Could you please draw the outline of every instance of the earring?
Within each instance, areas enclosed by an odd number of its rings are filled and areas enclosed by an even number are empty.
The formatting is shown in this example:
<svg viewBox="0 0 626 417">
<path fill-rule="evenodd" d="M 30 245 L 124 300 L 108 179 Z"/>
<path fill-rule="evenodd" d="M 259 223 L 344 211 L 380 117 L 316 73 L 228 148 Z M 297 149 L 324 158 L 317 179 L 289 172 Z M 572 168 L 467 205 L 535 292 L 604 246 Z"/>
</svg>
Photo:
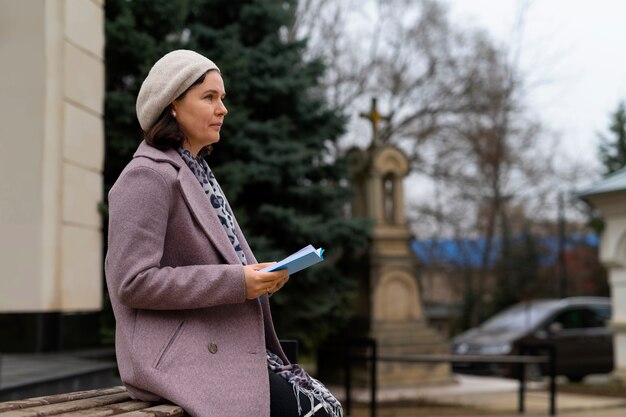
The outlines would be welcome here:
<svg viewBox="0 0 626 417">
<path fill-rule="evenodd" d="M 172 115 L 175 119 L 176 115 L 176 112 L 174 111 L 172 111 Z"/>
</svg>

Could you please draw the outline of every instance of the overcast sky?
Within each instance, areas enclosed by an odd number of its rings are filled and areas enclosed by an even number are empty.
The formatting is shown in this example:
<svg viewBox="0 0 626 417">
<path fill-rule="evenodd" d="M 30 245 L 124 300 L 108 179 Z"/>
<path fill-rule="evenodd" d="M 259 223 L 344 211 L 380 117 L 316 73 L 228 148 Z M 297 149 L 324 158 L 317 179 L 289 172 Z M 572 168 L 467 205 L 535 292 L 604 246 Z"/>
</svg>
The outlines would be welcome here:
<svg viewBox="0 0 626 417">
<path fill-rule="evenodd" d="M 609 114 L 615 110 L 620 100 L 626 100 L 626 0 L 528 0 L 526 10 L 521 43 L 517 41 L 516 22 L 524 3 L 520 0 L 441 0 L 449 5 L 450 17 L 453 23 L 465 26 L 484 28 L 501 45 L 522 45 L 520 56 L 520 65 L 531 87 L 528 97 L 533 110 L 538 114 L 546 127 L 561 134 L 560 153 L 562 158 L 576 159 L 588 166 L 599 167 L 597 155 L 598 139 L 597 132 L 606 131 L 609 121 Z"/>
</svg>

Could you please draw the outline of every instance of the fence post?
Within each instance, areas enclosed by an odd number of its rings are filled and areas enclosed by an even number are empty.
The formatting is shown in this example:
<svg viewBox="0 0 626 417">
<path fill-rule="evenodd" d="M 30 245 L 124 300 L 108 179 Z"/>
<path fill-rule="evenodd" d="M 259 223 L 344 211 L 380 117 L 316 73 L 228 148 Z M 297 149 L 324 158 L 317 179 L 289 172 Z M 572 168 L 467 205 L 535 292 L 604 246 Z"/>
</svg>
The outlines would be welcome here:
<svg viewBox="0 0 626 417">
<path fill-rule="evenodd" d="M 345 405 L 346 415 L 349 415 L 351 410 L 351 354 L 350 350 L 351 348 L 351 344 L 348 340 L 344 347 L 344 376 L 345 398 Z"/>
<path fill-rule="evenodd" d="M 555 346 L 548 346 L 549 358 L 549 366 L 550 388 L 550 415 L 556 415 L 556 350 Z"/>
<path fill-rule="evenodd" d="M 518 411 L 521 415 L 525 413 L 525 364 L 522 360 L 518 365 L 519 381 L 518 404 Z M 524 356 L 526 352 L 526 349 L 524 345 L 520 345 L 520 356 Z"/>
<path fill-rule="evenodd" d="M 371 417 L 376 417 L 377 402 L 376 398 L 377 380 L 377 345 L 375 339 L 369 339 L 371 350 L 372 363 L 371 374 L 371 398 L 370 411 Z"/>
</svg>

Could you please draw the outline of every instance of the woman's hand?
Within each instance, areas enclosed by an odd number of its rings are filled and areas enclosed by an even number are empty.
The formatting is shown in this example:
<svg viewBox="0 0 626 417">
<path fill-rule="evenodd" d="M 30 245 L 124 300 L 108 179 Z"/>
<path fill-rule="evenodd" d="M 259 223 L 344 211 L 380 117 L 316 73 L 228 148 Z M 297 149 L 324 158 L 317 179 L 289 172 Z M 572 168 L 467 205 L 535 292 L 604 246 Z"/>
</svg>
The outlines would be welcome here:
<svg viewBox="0 0 626 417">
<path fill-rule="evenodd" d="M 246 286 L 246 299 L 253 299 L 264 294 L 268 294 L 276 292 L 282 288 L 288 280 L 289 276 L 287 270 L 283 270 L 271 272 L 261 272 L 260 270 L 273 264 L 273 262 L 268 263 L 263 263 L 244 266 L 244 274 Z"/>
</svg>

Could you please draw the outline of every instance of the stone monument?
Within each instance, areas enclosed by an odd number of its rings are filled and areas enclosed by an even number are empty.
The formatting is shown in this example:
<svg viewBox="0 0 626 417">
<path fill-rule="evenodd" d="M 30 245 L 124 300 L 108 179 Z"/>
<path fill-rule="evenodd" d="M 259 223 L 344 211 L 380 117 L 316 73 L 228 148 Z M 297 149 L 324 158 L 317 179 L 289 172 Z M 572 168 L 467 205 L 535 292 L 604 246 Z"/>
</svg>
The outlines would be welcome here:
<svg viewBox="0 0 626 417">
<path fill-rule="evenodd" d="M 354 217 L 370 217 L 374 222 L 371 238 L 369 260 L 369 281 L 364 284 L 368 291 L 361 291 L 361 314 L 366 311 L 368 335 L 377 341 L 379 355 L 398 355 L 448 353 L 448 345 L 442 336 L 428 326 L 423 313 L 417 276 L 415 257 L 410 249 L 411 235 L 406 221 L 404 209 L 403 180 L 409 172 L 409 161 L 401 150 L 381 140 L 379 133 L 380 121 L 386 119 L 377 110 L 374 98 L 370 112 L 360 115 L 371 121 L 373 130 L 373 141 L 367 150 L 355 148 L 350 150 L 347 156 L 356 193 L 352 207 Z M 416 384 L 446 382 L 450 380 L 449 364 L 402 363 L 380 362 L 378 372 L 381 387 L 415 386 Z"/>
</svg>

